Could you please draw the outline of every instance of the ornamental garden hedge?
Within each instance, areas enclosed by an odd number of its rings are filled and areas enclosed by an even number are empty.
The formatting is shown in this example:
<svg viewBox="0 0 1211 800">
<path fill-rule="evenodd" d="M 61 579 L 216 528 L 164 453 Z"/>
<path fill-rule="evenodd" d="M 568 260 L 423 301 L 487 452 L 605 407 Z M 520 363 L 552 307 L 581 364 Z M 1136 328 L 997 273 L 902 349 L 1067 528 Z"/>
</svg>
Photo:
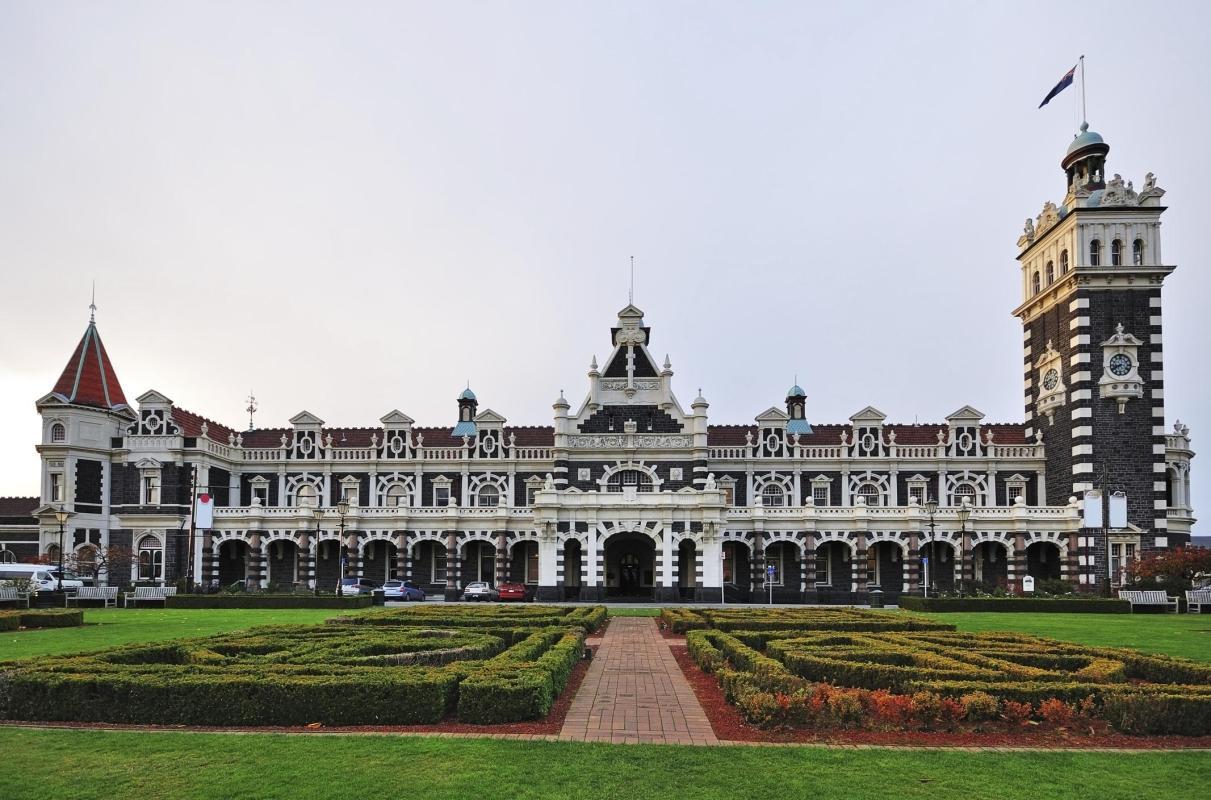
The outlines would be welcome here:
<svg viewBox="0 0 1211 800">
<path fill-rule="evenodd" d="M 941 630 L 826 630 L 827 621 L 818 618 L 812 630 L 744 630 L 694 629 L 687 634 L 687 650 L 701 669 L 717 675 L 726 697 L 751 721 L 765 726 L 856 726 L 878 724 L 895 728 L 928 727 L 961 721 L 1100 718 L 1127 733 L 1199 735 L 1211 734 L 1211 664 L 1117 648 L 1096 648 L 1015 633 L 963 633 Z M 852 622 L 839 615 L 837 625 Z"/>
<path fill-rule="evenodd" d="M 467 606 L 438 604 L 426 604 L 407 607 L 385 609 L 357 615 L 336 617 L 326 621 L 330 624 L 344 624 L 358 626 L 406 626 L 429 625 L 452 627 L 515 626 L 576 626 L 589 633 L 597 630 L 607 620 L 607 609 L 603 606 L 512 605 L 500 604 Z"/>
<path fill-rule="evenodd" d="M 241 609 L 324 608 L 338 610 L 364 608 L 372 605 L 371 595 L 341 596 L 330 595 L 237 593 L 235 594 L 179 594 L 165 598 L 164 608 L 213 609 L 229 608 Z"/>
<path fill-rule="evenodd" d="M 31 629 L 40 628 L 78 627 L 83 625 L 83 611 L 79 609 L 54 609 L 50 610 L 6 610 L 0 611 L 0 631 L 13 631 L 22 628 Z"/>
<path fill-rule="evenodd" d="M 516 624 L 515 619 L 488 619 L 481 612 L 478 624 L 433 624 L 431 620 L 377 624 L 339 624 L 264 627 L 233 634 L 147 645 L 130 645 L 87 654 L 57 656 L 0 664 L 0 719 L 156 724 L 223 725 L 378 725 L 433 724 L 455 714 L 460 722 L 490 724 L 544 717 L 566 685 L 575 663 L 583 657 L 586 624 Z M 595 616 L 592 609 L 578 609 L 577 619 Z"/>
<path fill-rule="evenodd" d="M 1131 613 L 1131 604 L 1125 600 L 1096 597 L 952 597 L 930 598 L 902 595 L 897 602 L 900 609 L 929 612 L 1009 612 L 1098 613 L 1124 614 Z"/>
<path fill-rule="evenodd" d="M 955 625 L 925 619 L 913 618 L 891 612 L 884 612 L 845 607 L 833 608 L 739 608 L 706 609 L 666 608 L 659 615 L 660 624 L 675 633 L 698 629 L 765 631 L 793 630 L 900 631 L 912 630 L 927 631 L 933 630 L 954 631 Z"/>
</svg>

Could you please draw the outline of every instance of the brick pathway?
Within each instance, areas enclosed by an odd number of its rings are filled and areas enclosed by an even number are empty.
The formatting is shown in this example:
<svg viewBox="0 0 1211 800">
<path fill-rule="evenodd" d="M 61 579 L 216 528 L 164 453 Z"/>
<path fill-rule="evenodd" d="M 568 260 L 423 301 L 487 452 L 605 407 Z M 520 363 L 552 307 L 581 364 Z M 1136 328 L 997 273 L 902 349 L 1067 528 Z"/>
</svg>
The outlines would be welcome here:
<svg viewBox="0 0 1211 800">
<path fill-rule="evenodd" d="M 570 707 L 560 734 L 559 739 L 629 743 L 718 744 L 705 713 L 675 660 L 665 640 L 660 636 L 654 618 L 617 617 L 611 620 L 591 665 Z"/>
</svg>

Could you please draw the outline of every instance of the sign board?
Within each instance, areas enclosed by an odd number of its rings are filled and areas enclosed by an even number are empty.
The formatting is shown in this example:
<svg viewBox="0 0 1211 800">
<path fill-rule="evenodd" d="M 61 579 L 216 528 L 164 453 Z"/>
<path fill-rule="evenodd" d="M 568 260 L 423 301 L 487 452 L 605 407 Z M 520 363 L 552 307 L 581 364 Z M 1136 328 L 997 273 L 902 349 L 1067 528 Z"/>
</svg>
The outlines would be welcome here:
<svg viewBox="0 0 1211 800">
<path fill-rule="evenodd" d="M 1035 577 L 1027 575 L 1022 578 L 1022 588 L 1023 592 L 1035 592 Z"/>
<path fill-rule="evenodd" d="M 1084 497 L 1083 520 L 1083 527 L 1088 528 L 1101 528 L 1103 524 L 1103 500 L 1101 492 L 1094 490 L 1085 491 Z"/>
<path fill-rule="evenodd" d="M 772 565 L 766 567 L 767 575 L 772 576 L 776 573 L 776 568 Z"/>
<path fill-rule="evenodd" d="M 921 560 L 924 565 L 928 565 L 929 561 L 929 559 L 927 556 L 923 556 Z"/>
</svg>

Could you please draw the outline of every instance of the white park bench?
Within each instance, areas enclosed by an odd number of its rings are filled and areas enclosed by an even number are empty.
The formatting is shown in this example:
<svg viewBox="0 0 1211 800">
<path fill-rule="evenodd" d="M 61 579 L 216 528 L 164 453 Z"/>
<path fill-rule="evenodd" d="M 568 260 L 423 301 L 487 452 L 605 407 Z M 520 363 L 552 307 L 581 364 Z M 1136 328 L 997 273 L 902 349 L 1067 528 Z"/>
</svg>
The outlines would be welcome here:
<svg viewBox="0 0 1211 800">
<path fill-rule="evenodd" d="M 1190 613 L 1202 613 L 1202 609 L 1204 605 L 1211 605 L 1211 588 L 1192 590 L 1186 590 L 1187 611 Z"/>
<path fill-rule="evenodd" d="M 1159 590 L 1140 591 L 1136 590 L 1119 590 L 1119 597 L 1130 602 L 1132 614 L 1136 606 L 1159 606 L 1171 608 L 1176 613 L 1178 609 L 1178 597 L 1169 597 L 1165 591 Z"/>
<path fill-rule="evenodd" d="M 78 607 L 80 600 L 93 601 L 100 601 L 103 607 L 117 606 L 118 587 L 83 587 L 76 590 L 74 594 L 67 598 L 68 603 L 75 603 Z"/>
<path fill-rule="evenodd" d="M 135 604 L 148 601 L 166 603 L 166 598 L 175 595 L 177 591 L 176 587 L 136 587 L 134 592 L 130 592 L 124 593 L 125 602 L 127 608 L 131 608 Z"/>
<path fill-rule="evenodd" d="M 0 603 L 12 603 L 18 607 L 23 606 L 29 609 L 29 593 L 20 590 L 14 587 L 0 587 Z"/>
</svg>

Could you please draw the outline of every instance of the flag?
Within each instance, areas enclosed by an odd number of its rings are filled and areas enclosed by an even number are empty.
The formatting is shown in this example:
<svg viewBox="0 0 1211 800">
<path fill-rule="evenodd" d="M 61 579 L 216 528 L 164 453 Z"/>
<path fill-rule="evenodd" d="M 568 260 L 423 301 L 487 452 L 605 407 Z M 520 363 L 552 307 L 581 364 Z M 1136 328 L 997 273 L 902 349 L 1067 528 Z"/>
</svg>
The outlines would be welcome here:
<svg viewBox="0 0 1211 800">
<path fill-rule="evenodd" d="M 1047 104 L 1064 89 L 1072 84 L 1077 67 L 1075 64 L 1050 91 L 1039 105 L 1038 108 L 1041 108 Z"/>
<path fill-rule="evenodd" d="M 196 504 L 195 529 L 209 529 L 213 528 L 214 506 L 212 497 L 206 493 L 202 493 L 197 496 Z"/>
</svg>

